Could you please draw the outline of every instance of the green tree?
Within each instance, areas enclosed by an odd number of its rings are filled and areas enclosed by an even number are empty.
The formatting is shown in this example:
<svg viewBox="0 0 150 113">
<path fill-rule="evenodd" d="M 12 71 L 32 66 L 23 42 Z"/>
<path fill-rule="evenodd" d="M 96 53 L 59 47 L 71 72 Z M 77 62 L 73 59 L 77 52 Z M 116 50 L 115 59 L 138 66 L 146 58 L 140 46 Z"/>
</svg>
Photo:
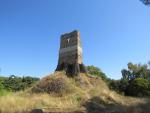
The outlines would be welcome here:
<svg viewBox="0 0 150 113">
<path fill-rule="evenodd" d="M 21 81 L 21 78 L 19 78 L 13 75 L 11 75 L 8 79 L 4 80 L 3 84 L 4 86 L 7 90 L 18 91 L 21 89 L 21 83 L 20 85 Z"/>
<path fill-rule="evenodd" d="M 4 89 L 3 82 L 6 78 L 7 77 L 0 77 L 0 90 L 3 90 Z"/>
<path fill-rule="evenodd" d="M 148 68 L 149 64 L 150 63 L 146 64 L 142 64 L 144 65 L 138 64 L 134 64 L 130 62 L 129 64 L 128 62 L 128 69 L 124 69 L 120 72 L 122 72 L 122 78 L 124 79 L 128 79 L 126 80 L 131 81 L 137 78 L 141 78 L 148 79 L 150 78 L 150 69 Z"/>
<path fill-rule="evenodd" d="M 104 80 L 107 80 L 107 76 L 105 75 L 106 74 L 102 72 L 101 69 L 92 65 L 93 66 L 87 66 L 88 73 L 92 76 L 96 76 L 100 77 Z"/>
<path fill-rule="evenodd" d="M 3 81 L 4 88 L 11 91 L 16 91 L 14 92 L 18 91 L 23 90 L 27 88 L 32 86 L 33 83 L 39 80 L 38 78 L 28 77 L 30 76 L 24 77 L 20 78 L 22 77 L 16 77 L 18 76 L 11 75 L 11 76 Z"/>
<path fill-rule="evenodd" d="M 127 90 L 127 94 L 133 96 L 150 96 L 150 82 L 148 80 L 141 78 L 137 78 L 133 80 L 129 85 Z"/>
<path fill-rule="evenodd" d="M 120 80 L 110 80 L 109 83 L 110 84 L 108 84 L 110 89 L 116 91 L 116 92 L 120 92 Z"/>
<path fill-rule="evenodd" d="M 3 88 L 3 86 L 1 78 L 0 79 L 0 90 L 4 89 Z"/>
</svg>

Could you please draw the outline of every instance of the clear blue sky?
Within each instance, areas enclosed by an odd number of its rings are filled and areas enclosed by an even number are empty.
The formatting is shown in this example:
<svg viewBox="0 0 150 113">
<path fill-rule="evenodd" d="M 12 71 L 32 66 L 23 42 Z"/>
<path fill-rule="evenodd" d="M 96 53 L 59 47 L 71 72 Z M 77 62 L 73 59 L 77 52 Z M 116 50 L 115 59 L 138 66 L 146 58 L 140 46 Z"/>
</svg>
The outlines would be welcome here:
<svg viewBox="0 0 150 113">
<path fill-rule="evenodd" d="M 60 36 L 62 33 L 69 32 L 75 29 L 80 30 L 83 45 L 84 57 L 84 63 L 87 65 L 94 65 L 99 67 L 110 77 L 116 79 L 121 78 L 121 74 L 120 72 L 122 68 L 126 68 L 127 63 L 131 61 L 134 63 L 146 63 L 150 58 L 150 7 L 144 5 L 138 0 L 70 0 L 0 0 L 0 67 L 2 70 L 1 74 L 7 76 L 13 74 L 21 76 L 24 75 L 29 75 L 33 76 L 42 77 L 49 73 L 53 72 L 57 65 Z"/>
</svg>

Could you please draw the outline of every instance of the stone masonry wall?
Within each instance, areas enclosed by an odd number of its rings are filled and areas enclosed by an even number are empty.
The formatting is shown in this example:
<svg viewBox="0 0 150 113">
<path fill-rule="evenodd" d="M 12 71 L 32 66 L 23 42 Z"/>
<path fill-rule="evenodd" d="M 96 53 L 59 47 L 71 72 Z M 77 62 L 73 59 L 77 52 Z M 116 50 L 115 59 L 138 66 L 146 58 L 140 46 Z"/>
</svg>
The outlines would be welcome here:
<svg viewBox="0 0 150 113">
<path fill-rule="evenodd" d="M 70 33 L 68 33 L 61 35 L 61 40 L 60 45 L 59 56 L 58 65 L 56 71 L 65 70 L 65 71 L 70 73 L 73 74 L 77 74 L 81 71 L 85 72 L 82 59 L 82 49 L 81 44 L 80 35 L 79 31 L 74 31 Z"/>
</svg>

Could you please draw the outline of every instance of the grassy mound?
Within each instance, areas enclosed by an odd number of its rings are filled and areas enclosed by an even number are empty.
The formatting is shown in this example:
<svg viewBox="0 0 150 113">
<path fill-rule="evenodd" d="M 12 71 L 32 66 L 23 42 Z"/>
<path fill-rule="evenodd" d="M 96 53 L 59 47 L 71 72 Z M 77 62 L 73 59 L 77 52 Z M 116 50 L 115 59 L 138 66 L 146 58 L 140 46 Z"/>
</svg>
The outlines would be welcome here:
<svg viewBox="0 0 150 113">
<path fill-rule="evenodd" d="M 42 79 L 32 87 L 32 88 L 25 91 L 20 92 L 0 97 L 0 113 L 28 113 L 31 109 L 50 108 L 59 108 L 63 109 L 68 108 L 72 108 L 74 109 L 84 107 L 87 111 L 87 113 L 99 113 L 100 111 L 103 113 L 109 113 L 113 112 L 122 113 L 146 113 L 147 110 L 149 110 L 149 104 L 150 106 L 148 99 L 140 99 L 122 96 L 110 90 L 109 89 L 106 84 L 101 78 L 88 76 L 89 75 L 81 74 L 78 76 L 73 78 L 69 78 L 62 72 L 57 72 L 53 74 L 48 76 L 47 76 Z"/>
<path fill-rule="evenodd" d="M 33 85 L 32 92 L 35 93 L 42 93 L 46 92 L 45 93 L 58 95 L 59 94 L 61 95 L 65 93 L 65 94 L 71 92 L 72 88 L 73 90 L 72 85 L 66 76 L 61 76 L 57 74 L 55 75 L 47 76 L 45 77 L 34 86 Z"/>
</svg>

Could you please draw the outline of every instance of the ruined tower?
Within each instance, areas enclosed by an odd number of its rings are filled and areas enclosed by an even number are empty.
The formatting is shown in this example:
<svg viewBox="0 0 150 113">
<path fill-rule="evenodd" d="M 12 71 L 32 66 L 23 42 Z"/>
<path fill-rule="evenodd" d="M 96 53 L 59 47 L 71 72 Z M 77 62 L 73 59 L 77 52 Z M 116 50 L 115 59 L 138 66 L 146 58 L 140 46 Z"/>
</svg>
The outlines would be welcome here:
<svg viewBox="0 0 150 113">
<path fill-rule="evenodd" d="M 86 69 L 84 65 L 83 64 L 82 51 L 82 47 L 80 38 L 80 34 L 78 30 L 77 32 L 75 29 L 75 31 L 61 35 L 61 40 L 60 44 L 59 57 L 58 64 L 56 70 L 56 71 L 60 71 L 64 70 L 65 71 L 67 75 L 78 75 L 80 72 L 85 73 L 86 73 Z"/>
</svg>

